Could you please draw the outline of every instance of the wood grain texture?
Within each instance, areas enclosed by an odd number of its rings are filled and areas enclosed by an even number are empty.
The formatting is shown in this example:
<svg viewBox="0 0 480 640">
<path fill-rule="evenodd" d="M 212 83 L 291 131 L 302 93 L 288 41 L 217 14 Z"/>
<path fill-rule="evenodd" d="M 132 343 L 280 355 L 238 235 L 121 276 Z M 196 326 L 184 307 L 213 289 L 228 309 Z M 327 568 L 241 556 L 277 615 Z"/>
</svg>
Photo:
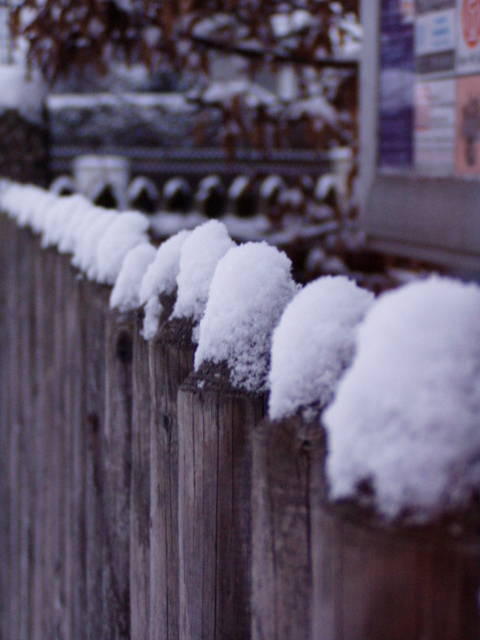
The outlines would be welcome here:
<svg viewBox="0 0 480 640">
<path fill-rule="evenodd" d="M 9 416 L 9 397 L 7 389 L 9 377 L 8 345 L 9 325 L 10 321 L 7 310 L 9 271 L 9 250 L 11 234 L 15 231 L 12 222 L 4 215 L 0 215 L 0 440 L 2 444 L 0 448 L 0 515 L 0 567 L 0 638 L 6 640 L 9 627 L 9 529 L 8 525 L 9 491 L 7 472 L 8 466 Z"/>
<path fill-rule="evenodd" d="M 105 416 L 102 433 L 104 456 L 104 475 L 103 498 L 104 502 L 103 575 L 103 611 L 104 637 L 125 640 L 130 639 L 130 495 L 132 476 L 132 411 L 133 315 L 109 311 L 106 316 L 106 331 L 105 336 L 106 354 L 105 405 Z"/>
<path fill-rule="evenodd" d="M 253 431 L 252 524 L 252 638 L 259 640 L 284 640 L 310 637 L 312 585 L 312 543 L 311 535 L 312 497 L 313 492 L 325 495 L 326 485 L 323 473 L 325 454 L 325 439 L 323 429 L 317 424 L 307 424 L 298 416 L 280 421 L 272 422 L 266 419 Z"/>
<path fill-rule="evenodd" d="M 19 529 L 18 510 L 18 481 L 17 477 L 18 449 L 18 431 L 17 427 L 18 417 L 18 332 L 17 313 L 18 293 L 17 289 L 18 253 L 18 232 L 13 222 L 7 219 L 4 226 L 5 240 L 2 246 L 2 260 L 4 260 L 5 293 L 4 297 L 5 311 L 4 361 L 6 369 L 3 398 L 4 406 L 2 410 L 6 421 L 3 431 L 3 439 L 2 447 L 5 453 L 5 465 L 3 469 L 5 493 L 5 542 L 6 546 L 4 559 L 6 588 L 4 604 L 5 610 L 4 625 L 6 638 L 12 638 L 18 635 L 19 627 L 18 610 L 19 600 L 18 533 Z"/>
<path fill-rule="evenodd" d="M 23 229 L 18 231 L 18 309 L 19 363 L 18 372 L 19 414 L 19 460 L 18 486 L 19 494 L 19 557 L 20 583 L 19 604 L 20 610 L 18 635 L 21 640 L 32 637 L 33 627 L 32 610 L 33 590 L 32 573 L 34 522 L 33 514 L 37 496 L 37 489 L 35 479 L 35 450 L 32 435 L 34 431 L 34 403 L 36 391 L 35 370 L 35 313 L 34 266 L 38 248 L 34 237 L 29 230 Z"/>
<path fill-rule="evenodd" d="M 66 256 L 63 260 L 65 275 L 65 371 L 64 378 L 66 441 L 66 462 L 65 475 L 66 493 L 65 516 L 65 560 L 64 571 L 65 593 L 65 637 L 69 640 L 77 638 L 86 638 L 87 632 L 86 579 L 86 444 L 86 413 L 85 390 L 86 385 L 84 356 L 85 342 L 84 328 L 85 324 L 85 307 L 82 294 L 82 284 L 77 271 L 71 267 Z"/>
<path fill-rule="evenodd" d="M 313 611 L 311 636 L 313 640 L 363 640 L 400 639 L 471 640 L 477 638 L 480 627 L 477 600 L 480 577 L 480 545 L 475 532 L 454 536 L 450 527 L 442 523 L 419 526 L 394 525 L 386 526 L 370 511 L 353 504 L 329 505 L 322 501 L 314 505 L 312 521 L 313 559 Z"/>
<path fill-rule="evenodd" d="M 173 320 L 169 322 L 162 322 L 156 336 L 149 346 L 151 393 L 151 528 L 150 534 L 151 554 L 150 576 L 151 580 L 150 640 L 176 640 L 179 636 L 179 599 L 178 502 L 178 432 L 177 393 L 181 384 L 193 369 L 194 347 L 191 340 L 192 324 L 187 320 Z M 165 317 L 168 317 L 168 307 L 173 305 L 173 300 L 165 301 Z"/>
<path fill-rule="evenodd" d="M 149 351 L 148 344 L 140 334 L 143 318 L 141 313 L 136 315 L 133 336 L 133 380 L 132 435 L 132 473 L 130 527 L 130 583 L 131 605 L 131 638 L 136 639 L 150 639 L 150 459 L 151 411 L 149 361 Z"/>
<path fill-rule="evenodd" d="M 103 547 L 105 519 L 104 508 L 104 448 L 102 435 L 105 419 L 106 335 L 106 316 L 108 312 L 109 288 L 83 281 L 83 296 L 85 303 L 85 340 L 86 410 L 87 455 L 86 464 L 86 590 L 87 612 L 87 640 L 98 640 L 104 637 L 103 612 Z"/>
<path fill-rule="evenodd" d="M 40 252 L 35 277 L 36 351 L 36 377 L 38 388 L 36 415 L 36 447 L 39 496 L 37 501 L 35 519 L 38 536 L 35 536 L 34 566 L 34 637 L 48 637 L 54 634 L 55 613 L 53 596 L 55 592 L 56 576 L 55 560 L 57 551 L 58 538 L 56 494 L 56 466 L 57 454 L 56 411 L 55 391 L 56 387 L 55 368 L 55 321 L 57 297 L 55 292 L 56 280 L 55 276 L 57 255 L 51 250 Z"/>
<path fill-rule="evenodd" d="M 204 366 L 199 374 L 191 374 L 179 389 L 178 400 L 179 438 L 179 523 L 180 577 L 180 638 L 184 640 L 203 639 L 239 640 L 250 637 L 251 555 L 251 432 L 265 415 L 265 396 L 249 394 L 231 388 L 226 367 Z"/>
</svg>

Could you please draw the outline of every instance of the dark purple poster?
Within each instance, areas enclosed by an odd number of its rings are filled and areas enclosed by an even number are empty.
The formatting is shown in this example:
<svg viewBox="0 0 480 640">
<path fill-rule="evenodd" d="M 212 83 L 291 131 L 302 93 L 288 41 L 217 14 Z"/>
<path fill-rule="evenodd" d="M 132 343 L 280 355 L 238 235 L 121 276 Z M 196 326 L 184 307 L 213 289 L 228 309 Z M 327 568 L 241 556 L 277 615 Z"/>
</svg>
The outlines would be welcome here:
<svg viewBox="0 0 480 640">
<path fill-rule="evenodd" d="M 380 54 L 379 143 L 379 167 L 411 167 L 413 163 L 414 101 L 414 70 L 415 66 L 414 49 L 414 28 L 413 1 L 397 0 L 382 0 L 381 5 Z"/>
</svg>

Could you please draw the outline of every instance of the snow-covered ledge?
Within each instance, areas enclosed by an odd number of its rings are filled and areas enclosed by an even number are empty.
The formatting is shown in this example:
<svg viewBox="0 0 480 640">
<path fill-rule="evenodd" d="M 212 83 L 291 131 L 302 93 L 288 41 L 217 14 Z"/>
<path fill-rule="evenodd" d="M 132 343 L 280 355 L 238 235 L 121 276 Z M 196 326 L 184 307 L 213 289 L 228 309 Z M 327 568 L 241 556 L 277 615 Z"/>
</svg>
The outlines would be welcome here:
<svg viewBox="0 0 480 640">
<path fill-rule="evenodd" d="M 31 117 L 41 113 L 43 103 L 46 93 L 46 85 L 38 76 L 27 80 L 27 73 L 25 67 L 20 64 L 4 65 L 0 65 L 0 109 L 17 109 L 24 115 Z"/>
</svg>

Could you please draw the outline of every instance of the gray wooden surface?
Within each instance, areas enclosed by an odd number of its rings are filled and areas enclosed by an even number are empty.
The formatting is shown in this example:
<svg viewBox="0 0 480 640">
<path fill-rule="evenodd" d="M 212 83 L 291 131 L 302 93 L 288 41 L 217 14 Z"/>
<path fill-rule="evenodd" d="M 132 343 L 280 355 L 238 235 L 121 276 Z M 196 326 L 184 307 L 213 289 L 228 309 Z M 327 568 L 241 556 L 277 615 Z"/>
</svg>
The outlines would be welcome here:
<svg viewBox="0 0 480 640">
<path fill-rule="evenodd" d="M 140 336 L 141 318 L 109 310 L 110 288 L 85 281 L 69 263 L 69 257 L 41 249 L 39 239 L 0 216 L 0 640 L 191 640 L 225 640 L 295 638 L 310 640 L 468 640 L 479 638 L 480 520 L 477 507 L 444 521 L 415 527 L 406 523 L 385 527 L 369 504 L 370 498 L 334 505 L 327 501 L 324 468 L 325 445 L 320 425 L 306 425 L 296 418 L 273 424 L 264 419 L 266 398 L 231 389 L 226 368 L 207 366 L 193 374 L 192 323 L 168 320 L 174 298 L 167 301 L 156 338 L 147 345 Z"/>
<path fill-rule="evenodd" d="M 251 596 L 251 518 L 250 501 L 251 479 L 251 432 L 265 414 L 265 397 L 236 390 L 231 387 L 225 367 L 203 367 L 200 373 L 191 374 L 180 388 L 178 398 L 179 442 L 179 542 L 180 564 L 180 640 L 206 640 L 211 638 L 239 640 L 250 638 Z"/>
<path fill-rule="evenodd" d="M 179 636 L 179 549 L 178 516 L 178 437 L 177 394 L 181 384 L 193 369 L 194 347 L 191 340 L 192 324 L 187 320 L 175 320 L 163 322 L 149 348 L 151 395 L 151 561 L 150 569 L 151 581 L 151 617 L 150 640 L 176 640 Z M 166 309 L 164 320 L 167 316 L 174 300 L 164 300 Z"/>
<path fill-rule="evenodd" d="M 130 557 L 131 635 L 136 638 L 150 639 L 150 467 L 151 400 L 150 395 L 149 356 L 148 344 L 140 334 L 143 319 L 136 313 L 133 337 L 133 359 L 132 438 L 132 464 L 130 526 Z"/>
<path fill-rule="evenodd" d="M 253 574 L 252 579 L 252 639 L 287 640 L 294 637 L 309 638 L 312 602 L 312 502 L 314 493 L 325 496 L 326 486 L 323 473 L 325 454 L 325 440 L 323 430 L 316 424 L 306 424 L 298 416 L 273 423 L 266 418 L 253 432 L 252 517 Z"/>
</svg>

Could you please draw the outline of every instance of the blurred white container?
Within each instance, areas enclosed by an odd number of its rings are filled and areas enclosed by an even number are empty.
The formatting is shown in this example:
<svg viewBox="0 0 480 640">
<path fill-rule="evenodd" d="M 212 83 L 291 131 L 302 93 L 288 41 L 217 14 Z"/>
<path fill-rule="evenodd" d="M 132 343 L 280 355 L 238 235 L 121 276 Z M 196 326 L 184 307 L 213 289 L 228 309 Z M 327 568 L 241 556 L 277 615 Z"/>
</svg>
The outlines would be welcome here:
<svg viewBox="0 0 480 640">
<path fill-rule="evenodd" d="M 76 190 L 87 197 L 92 199 L 96 197 L 106 186 L 110 186 L 111 190 L 118 202 L 118 209 L 125 209 L 127 206 L 127 192 L 130 179 L 130 164 L 128 159 L 120 156 L 94 155 L 85 155 L 74 158 L 73 165 L 73 176 Z"/>
</svg>

